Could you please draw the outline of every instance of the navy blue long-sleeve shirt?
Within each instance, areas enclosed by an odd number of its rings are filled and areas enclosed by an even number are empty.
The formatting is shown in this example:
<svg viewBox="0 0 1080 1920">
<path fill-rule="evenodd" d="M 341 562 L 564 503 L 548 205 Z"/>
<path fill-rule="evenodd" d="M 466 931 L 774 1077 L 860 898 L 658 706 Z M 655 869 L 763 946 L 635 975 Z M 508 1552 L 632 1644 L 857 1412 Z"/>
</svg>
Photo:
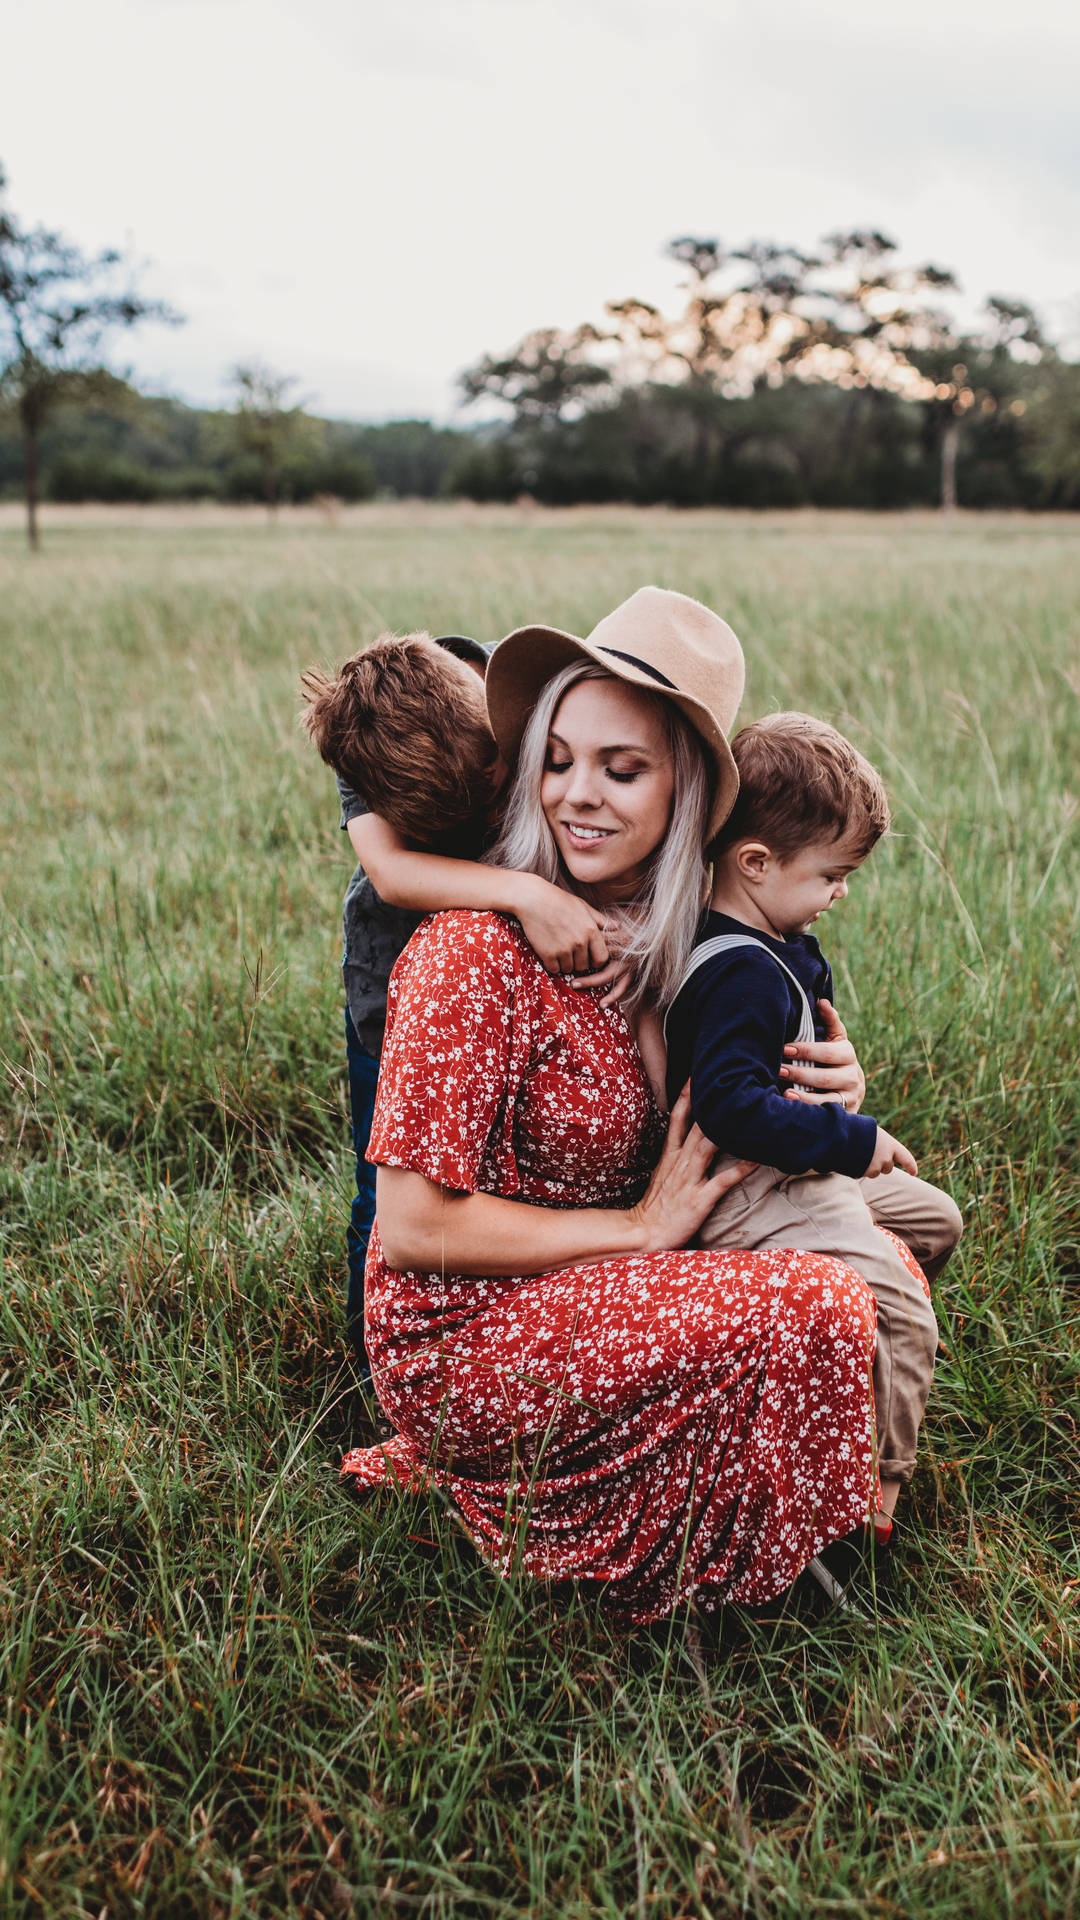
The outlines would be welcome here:
<svg viewBox="0 0 1080 1920">
<path fill-rule="evenodd" d="M 876 1122 L 867 1115 L 849 1113 L 838 1103 L 815 1105 L 785 1100 L 779 1074 L 785 1044 L 797 1037 L 803 1010 L 793 983 L 768 953 L 746 946 L 714 956 L 693 974 L 671 1005 L 667 1023 L 669 1097 L 673 1100 L 690 1078 L 692 1118 L 721 1151 L 777 1167 L 786 1173 L 837 1172 L 856 1178 L 863 1176 L 875 1150 Z M 745 933 L 782 959 L 801 984 L 814 1011 L 816 1038 L 826 1037 L 815 1006 L 819 998 L 832 999 L 832 974 L 815 938 L 808 933 L 778 940 L 723 913 L 709 912 L 702 923 L 697 944 L 720 934 Z"/>
</svg>

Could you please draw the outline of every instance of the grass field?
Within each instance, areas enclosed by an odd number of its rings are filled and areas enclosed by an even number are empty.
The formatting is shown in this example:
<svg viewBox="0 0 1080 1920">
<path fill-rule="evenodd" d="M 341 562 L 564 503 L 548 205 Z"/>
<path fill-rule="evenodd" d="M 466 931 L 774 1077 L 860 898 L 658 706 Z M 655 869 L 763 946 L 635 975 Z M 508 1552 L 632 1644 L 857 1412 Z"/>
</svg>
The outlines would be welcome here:
<svg viewBox="0 0 1080 1920">
<path fill-rule="evenodd" d="M 0 1051 L 4 1072 L 0 1127 L 0 1539 L 0 1914 L 639 1916 L 1063 1915 L 1080 1909 L 1080 1563 L 1077 1558 L 1080 1347 L 1078 1108 L 1080 529 L 1069 521 L 374 509 L 329 526 L 309 518 L 68 514 L 30 561 L 13 514 L 0 526 Z M 341 658 L 384 627 L 454 629 L 492 638 L 530 617 L 581 630 L 648 579 L 702 596 L 731 619 L 749 655 L 747 714 L 794 703 L 840 723 L 886 772 L 897 826 L 827 925 L 840 1002 L 871 1078 L 869 1104 L 965 1208 L 966 1244 L 939 1289 L 943 1347 L 891 1612 L 865 1624 L 793 1607 L 768 1621 L 731 1611 L 626 1637 L 584 1596 L 495 1584 L 437 1497 L 353 1502 L 338 1485 L 340 1451 L 372 1432 L 341 1334 L 341 1250 L 350 1183 L 340 1017 L 338 912 L 348 870 L 329 778 L 295 724 L 299 668 Z"/>
</svg>

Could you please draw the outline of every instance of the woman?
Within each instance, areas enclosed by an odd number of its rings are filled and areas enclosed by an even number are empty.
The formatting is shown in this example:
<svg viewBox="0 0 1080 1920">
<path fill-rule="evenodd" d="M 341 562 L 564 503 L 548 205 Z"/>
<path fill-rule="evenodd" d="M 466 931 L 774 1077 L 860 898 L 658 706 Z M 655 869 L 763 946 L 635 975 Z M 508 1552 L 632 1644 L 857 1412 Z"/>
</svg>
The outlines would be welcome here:
<svg viewBox="0 0 1080 1920">
<path fill-rule="evenodd" d="M 398 1431 L 394 1443 L 348 1455 L 343 1468 L 361 1484 L 428 1471 L 452 1496 L 477 1546 L 500 1568 L 601 1581 L 625 1617 L 647 1622 L 684 1600 L 764 1602 L 786 1588 L 820 1547 L 866 1519 L 874 1486 L 869 1375 L 876 1323 L 872 1295 L 854 1272 L 823 1256 L 690 1252 L 684 1245 L 740 1169 L 709 1177 L 712 1150 L 677 1103 L 662 1153 L 663 1122 L 624 1010 L 545 972 L 513 923 L 494 914 L 437 914 L 416 932 L 395 970 L 370 1157 L 378 1163 L 377 1222 L 367 1269 L 367 1345 L 379 1399 Z M 489 668 L 489 707 L 498 745 L 517 772 L 495 861 L 538 870 L 624 919 L 638 998 L 664 1003 L 680 977 L 705 893 L 705 848 L 728 812 L 737 784 L 725 735 L 742 691 L 741 655 L 731 629 L 698 603 L 649 587 L 603 621 L 586 642 L 545 629 L 523 629 L 502 644 Z"/>
</svg>

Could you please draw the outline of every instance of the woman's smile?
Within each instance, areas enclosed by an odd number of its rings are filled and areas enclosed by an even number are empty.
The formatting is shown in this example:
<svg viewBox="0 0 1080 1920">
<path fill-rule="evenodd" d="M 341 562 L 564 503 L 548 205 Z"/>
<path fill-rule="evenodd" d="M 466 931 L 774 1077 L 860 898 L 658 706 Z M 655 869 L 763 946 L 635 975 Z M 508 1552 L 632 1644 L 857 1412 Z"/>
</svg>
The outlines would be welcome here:
<svg viewBox="0 0 1080 1920">
<path fill-rule="evenodd" d="M 584 844 L 595 843 L 601 840 L 608 838 L 615 829 L 594 827 L 571 821 L 563 822 L 567 834 L 571 840 Z"/>
</svg>

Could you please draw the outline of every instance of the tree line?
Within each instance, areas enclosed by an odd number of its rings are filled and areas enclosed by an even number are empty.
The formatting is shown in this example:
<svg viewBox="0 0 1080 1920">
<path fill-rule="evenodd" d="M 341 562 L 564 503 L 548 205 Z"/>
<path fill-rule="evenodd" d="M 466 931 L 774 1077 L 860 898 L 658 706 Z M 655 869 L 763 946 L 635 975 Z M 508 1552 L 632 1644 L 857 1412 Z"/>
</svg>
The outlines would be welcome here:
<svg viewBox="0 0 1080 1920">
<path fill-rule="evenodd" d="M 602 322 L 533 330 L 506 352 L 485 354 L 460 376 L 461 399 L 478 423 L 458 430 L 415 419 L 372 426 L 320 418 L 292 394 L 297 383 L 254 360 L 231 370 L 232 405 L 215 411 L 140 393 L 107 366 L 106 337 L 149 320 L 178 325 L 181 315 L 142 294 L 130 265 L 115 250 L 88 256 L 60 233 L 22 224 L 0 205 L 0 493 L 23 493 L 32 546 L 41 500 L 260 499 L 272 514 L 281 500 L 366 499 L 377 493 L 510 500 L 526 495 L 549 504 L 615 501 L 683 505 L 1080 508 L 1080 365 L 1062 355 L 1028 302 L 993 295 L 975 323 L 961 327 L 949 315 L 954 274 L 933 264 L 905 267 L 891 238 L 871 228 L 829 234 L 813 252 L 762 241 L 729 248 L 715 237 L 681 236 L 666 249 L 683 272 L 680 303 L 672 314 L 633 296 L 610 301 Z"/>
<path fill-rule="evenodd" d="M 117 380 L 106 400 L 59 406 L 42 429 L 38 451 L 44 497 L 57 502 L 211 502 L 276 504 L 320 499 L 353 502 L 382 497 L 436 497 L 452 491 L 452 469 L 474 438 L 418 419 L 374 425 L 322 419 L 303 409 L 282 422 L 244 418 L 239 408 L 201 409 L 170 399 L 145 395 Z M 24 449 L 16 425 L 0 417 L 0 497 L 18 498 L 23 491 Z"/>
<path fill-rule="evenodd" d="M 503 431 L 475 449 L 458 481 L 478 497 L 502 497 L 518 485 L 549 501 L 613 498 L 687 505 L 1080 507 L 1080 366 L 1062 356 L 1029 302 L 991 295 L 974 324 L 960 326 L 952 319 L 947 298 L 959 291 L 952 271 L 930 264 L 903 266 L 895 241 L 875 229 L 831 233 L 811 252 L 761 241 L 730 248 L 714 237 L 685 236 L 671 242 L 666 252 L 683 269 L 682 304 L 671 314 L 635 297 L 610 301 L 603 323 L 532 331 L 504 355 L 485 355 L 461 377 L 466 403 L 496 403 L 505 419 Z"/>
</svg>

